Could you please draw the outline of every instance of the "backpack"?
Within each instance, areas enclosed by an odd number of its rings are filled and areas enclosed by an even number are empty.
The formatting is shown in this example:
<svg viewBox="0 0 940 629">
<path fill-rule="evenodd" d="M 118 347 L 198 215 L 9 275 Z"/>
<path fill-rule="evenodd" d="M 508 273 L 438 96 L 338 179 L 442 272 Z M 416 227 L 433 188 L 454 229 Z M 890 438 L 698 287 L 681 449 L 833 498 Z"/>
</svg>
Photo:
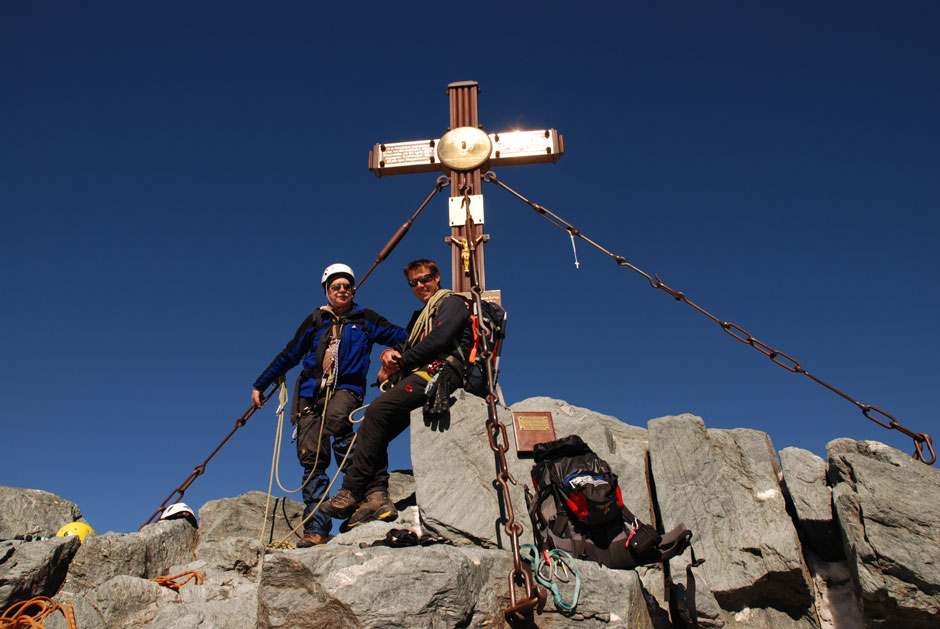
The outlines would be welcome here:
<svg viewBox="0 0 940 629">
<path fill-rule="evenodd" d="M 651 526 L 641 521 L 624 505 L 616 474 L 612 472 L 609 465 L 592 451 L 578 435 L 571 435 L 555 441 L 534 445 L 535 464 L 531 472 L 534 495 L 525 487 L 526 502 L 539 552 L 557 548 L 566 551 L 577 558 L 592 560 L 611 568 L 630 569 L 640 565 L 661 562 L 680 554 L 690 545 L 692 533 L 682 524 L 662 536 Z"/>
<path fill-rule="evenodd" d="M 499 360 L 505 334 L 507 318 L 507 312 L 500 304 L 481 299 L 482 307 L 481 317 L 476 314 L 474 306 L 474 300 L 461 296 L 467 304 L 470 311 L 473 335 L 473 344 L 468 354 L 465 358 L 462 351 L 459 352 L 464 363 L 464 390 L 478 397 L 485 398 L 490 394 L 487 379 L 485 362 L 482 356 L 482 338 L 484 329 L 490 330 L 489 343 L 493 358 L 493 372 L 494 386 L 496 386 L 499 370 Z"/>
</svg>

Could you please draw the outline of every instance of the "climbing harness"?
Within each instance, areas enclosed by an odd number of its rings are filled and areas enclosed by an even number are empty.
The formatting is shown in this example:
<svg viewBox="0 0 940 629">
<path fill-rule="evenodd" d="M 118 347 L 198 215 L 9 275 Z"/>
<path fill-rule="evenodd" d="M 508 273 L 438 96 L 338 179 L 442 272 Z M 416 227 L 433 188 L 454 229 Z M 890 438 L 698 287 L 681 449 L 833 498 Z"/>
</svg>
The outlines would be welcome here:
<svg viewBox="0 0 940 629">
<path fill-rule="evenodd" d="M 43 629 L 43 621 L 58 610 L 63 614 L 68 629 L 76 629 L 77 625 L 75 620 L 74 609 L 70 601 L 59 604 L 44 596 L 38 596 L 31 599 L 13 604 L 0 617 L 0 629 L 15 629 L 26 628 Z M 39 609 L 32 611 L 33 606 Z"/>
<path fill-rule="evenodd" d="M 336 387 L 338 366 L 336 361 L 342 336 L 343 320 L 335 315 L 327 306 L 321 308 L 334 315 L 334 321 L 329 324 L 332 329 L 329 347 L 330 362 L 320 380 L 320 386 L 325 388 L 320 420 L 316 451 L 312 468 L 299 488 L 292 490 L 285 488 L 279 479 L 280 445 L 283 439 L 284 411 L 288 402 L 286 382 L 281 378 L 279 404 L 276 414 L 278 419 L 275 435 L 274 450 L 266 504 L 260 539 L 263 544 L 268 521 L 270 501 L 272 494 L 273 482 L 276 478 L 279 488 L 287 493 L 293 494 L 301 491 L 314 476 L 321 452 L 322 440 L 328 406 Z M 354 445 L 357 436 L 355 432 L 337 470 L 314 509 L 282 539 L 268 546 L 276 548 L 288 548 L 292 547 L 288 541 L 292 535 L 300 536 L 299 530 L 318 512 L 319 508 L 335 483 Z M 368 404 L 352 410 L 348 417 L 353 425 L 362 421 L 353 419 L 353 414 L 368 407 Z"/>
<path fill-rule="evenodd" d="M 486 424 L 488 439 L 497 461 L 498 472 L 496 478 L 501 494 L 505 520 L 504 530 L 510 538 L 513 556 L 513 566 L 508 575 L 508 584 L 510 604 L 504 611 L 504 616 L 508 622 L 526 622 L 537 608 L 540 612 L 546 594 L 541 585 L 534 583 L 529 571 L 524 568 L 520 551 L 520 537 L 524 530 L 523 525 L 515 520 L 508 483 L 517 484 L 509 471 L 505 455 L 509 447 L 506 426 L 499 421 L 496 405 L 502 399 L 495 386 L 494 354 L 492 350 L 492 331 L 483 327 L 480 339 L 480 352 L 485 368 L 485 381 L 488 392 L 486 398 L 488 418 Z M 474 255 L 479 242 L 473 235 L 474 222 L 470 212 L 470 189 L 464 184 L 462 205 L 466 213 L 465 231 L 467 236 L 462 239 L 449 238 L 448 242 L 461 248 L 461 258 L 464 263 L 464 271 L 470 278 L 473 312 L 479 317 L 483 311 L 482 290 L 477 277 Z M 415 219 L 437 192 L 450 182 L 449 177 L 441 176 L 437 181 L 434 189 L 408 221 L 400 227 L 379 253 L 373 265 L 356 286 L 357 290 L 378 264 L 384 260 L 405 235 Z M 524 596 L 517 598 L 516 585 L 524 587 Z M 413 330 L 420 328 L 417 322 Z"/>
<path fill-rule="evenodd" d="M 204 579 L 202 574 L 195 570 L 191 570 L 171 577 L 161 576 L 151 579 L 150 580 L 160 585 L 168 588 L 174 591 L 179 592 L 183 585 L 193 580 L 195 585 L 199 585 L 203 584 Z"/>
<path fill-rule="evenodd" d="M 536 580 L 551 591 L 556 608 L 564 612 L 573 611 L 579 600 L 581 585 L 580 575 L 572 563 L 573 557 L 566 551 L 559 549 L 546 550 L 540 554 L 535 546 L 531 544 L 523 544 L 520 549 L 523 557 L 532 564 Z M 569 583 L 573 574 L 574 584 L 571 603 L 565 603 L 562 592 L 556 582 Z"/>
<path fill-rule="evenodd" d="M 861 403 L 819 378 L 807 372 L 797 360 L 757 339 L 741 327 L 731 322 L 724 321 L 688 299 L 684 293 L 675 290 L 663 283 L 657 275 L 652 276 L 628 262 L 625 257 L 613 253 L 586 236 L 573 225 L 548 209 L 531 201 L 499 180 L 491 170 L 483 176 L 483 181 L 497 185 L 529 206 L 540 216 L 557 227 L 567 232 L 573 239 L 577 237 L 611 258 L 621 267 L 626 267 L 647 279 L 652 288 L 664 291 L 678 301 L 684 302 L 719 325 L 724 331 L 739 341 L 752 347 L 766 356 L 774 363 L 792 373 L 802 374 L 858 407 L 864 416 L 885 428 L 896 430 L 914 440 L 915 451 L 912 455 L 915 459 L 931 465 L 937 460 L 931 438 L 928 434 L 915 432 L 901 425 L 894 416 L 877 407 Z M 925 445 L 929 453 L 925 456 L 924 449 Z M 881 416 L 885 421 L 876 416 Z"/>
</svg>

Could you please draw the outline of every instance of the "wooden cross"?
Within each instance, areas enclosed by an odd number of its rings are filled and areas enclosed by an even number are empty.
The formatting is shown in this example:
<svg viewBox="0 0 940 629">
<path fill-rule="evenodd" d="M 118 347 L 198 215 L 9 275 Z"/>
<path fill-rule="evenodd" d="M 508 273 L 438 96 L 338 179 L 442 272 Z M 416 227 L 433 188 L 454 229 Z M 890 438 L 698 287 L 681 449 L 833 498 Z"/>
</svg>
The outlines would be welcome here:
<svg viewBox="0 0 940 629">
<path fill-rule="evenodd" d="M 469 270 L 464 267 L 466 251 L 466 199 L 469 198 L 470 212 L 474 225 L 470 238 L 476 240 L 475 270 L 481 289 L 485 289 L 485 271 L 483 248 L 488 236 L 483 234 L 483 213 L 482 176 L 493 166 L 557 162 L 564 153 L 563 136 L 553 129 L 486 134 L 479 123 L 478 108 L 479 85 L 475 80 L 450 83 L 447 91 L 450 103 L 450 123 L 447 133 L 438 139 L 376 144 L 369 156 L 369 168 L 378 177 L 401 174 L 443 172 L 451 180 L 451 195 L 449 201 L 451 235 L 448 242 L 459 246 L 452 246 L 452 285 L 455 292 L 466 292 L 470 290 Z"/>
</svg>

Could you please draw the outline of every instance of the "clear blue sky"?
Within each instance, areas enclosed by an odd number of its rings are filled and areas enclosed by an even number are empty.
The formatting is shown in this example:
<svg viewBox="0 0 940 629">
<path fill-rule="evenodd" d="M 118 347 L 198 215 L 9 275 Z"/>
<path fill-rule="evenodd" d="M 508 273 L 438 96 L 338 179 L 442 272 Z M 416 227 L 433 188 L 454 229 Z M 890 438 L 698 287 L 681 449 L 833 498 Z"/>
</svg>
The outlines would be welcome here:
<svg viewBox="0 0 940 629">
<path fill-rule="evenodd" d="M 940 301 L 937 291 L 940 179 L 940 5 L 934 2 L 646 3 L 510 3 L 451 11 L 442 3 L 318 4 L 306 2 L 75 3 L 8 0 L 0 4 L 0 302 L 2 410 L 0 484 L 48 490 L 76 502 L 96 530 L 134 531 L 227 433 L 248 405 L 251 384 L 312 309 L 324 301 L 318 278 L 326 264 L 343 260 L 363 273 L 391 234 L 432 190 L 434 174 L 377 179 L 366 168 L 373 143 L 439 137 L 448 127 L 446 84 L 464 79 L 481 82 L 481 121 L 486 131 L 554 127 L 564 134 L 568 151 L 559 163 L 499 169 L 500 178 L 725 320 L 733 321 L 853 397 L 887 410 L 910 428 L 940 437 L 937 407 Z M 911 440 L 866 420 L 855 407 L 802 376 L 787 373 L 698 314 L 581 243 L 575 270 L 569 237 L 491 185 L 486 193 L 488 286 L 501 289 L 510 320 L 501 379 L 508 401 L 548 395 L 643 426 L 653 417 L 688 412 L 702 416 L 709 427 L 766 430 L 777 449 L 797 445 L 821 454 L 833 438 L 877 439 L 910 452 Z M 190 505 L 267 487 L 276 418 L 270 405 L 256 415 L 215 458 L 185 496 Z M 418 304 L 400 276 L 403 263 L 420 256 L 447 261 L 446 196 L 441 194 L 357 299 L 403 325 Z M 294 487 L 300 468 L 287 444 L 280 476 Z M 406 435 L 393 444 L 393 467 L 410 467 Z"/>
</svg>

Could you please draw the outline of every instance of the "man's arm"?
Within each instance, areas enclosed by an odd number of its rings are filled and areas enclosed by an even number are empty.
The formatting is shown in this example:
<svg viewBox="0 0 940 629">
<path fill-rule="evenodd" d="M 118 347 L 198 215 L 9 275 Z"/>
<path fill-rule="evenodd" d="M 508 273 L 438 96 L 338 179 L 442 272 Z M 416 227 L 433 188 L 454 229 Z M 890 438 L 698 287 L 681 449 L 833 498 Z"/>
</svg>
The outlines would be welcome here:
<svg viewBox="0 0 940 629">
<path fill-rule="evenodd" d="M 305 319 L 296 332 L 292 339 L 256 380 L 253 385 L 252 398 L 252 404 L 260 409 L 262 392 L 273 382 L 299 363 L 309 350 L 315 331 L 316 311 Z"/>
<path fill-rule="evenodd" d="M 364 325 L 368 326 L 368 335 L 376 342 L 387 347 L 392 347 L 407 341 L 408 334 L 404 329 L 391 323 L 386 319 L 374 311 L 366 309 L 364 311 Z"/>
<path fill-rule="evenodd" d="M 466 326 L 470 326 L 470 316 L 469 311 L 463 299 L 455 294 L 444 299 L 438 306 L 432 329 L 418 343 L 402 352 L 400 362 L 402 367 L 408 370 L 445 358 L 457 349 L 461 335 Z"/>
</svg>

